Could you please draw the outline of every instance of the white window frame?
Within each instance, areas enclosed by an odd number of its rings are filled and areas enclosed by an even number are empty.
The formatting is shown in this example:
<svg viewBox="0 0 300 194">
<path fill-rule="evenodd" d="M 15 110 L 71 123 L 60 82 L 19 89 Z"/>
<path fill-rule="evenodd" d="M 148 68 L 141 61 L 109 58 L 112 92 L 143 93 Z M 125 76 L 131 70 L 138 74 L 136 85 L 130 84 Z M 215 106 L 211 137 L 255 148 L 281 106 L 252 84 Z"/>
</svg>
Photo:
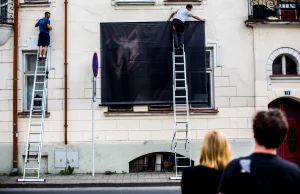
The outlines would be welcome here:
<svg viewBox="0 0 300 194">
<path fill-rule="evenodd" d="M 209 46 L 206 47 L 206 52 L 209 52 L 210 54 L 210 64 L 208 68 L 206 68 L 206 74 L 209 74 L 210 78 L 210 97 L 211 105 L 208 107 L 202 107 L 204 108 L 193 107 L 193 104 L 190 104 L 190 109 L 213 109 L 215 108 L 214 91 L 214 69 L 216 65 L 216 51 L 215 47 Z M 206 56 L 206 53 L 205 54 Z"/>
<path fill-rule="evenodd" d="M 32 76 L 30 77 L 34 77 L 35 72 L 33 71 L 26 71 L 27 63 L 27 56 L 30 55 L 35 55 L 36 57 L 36 53 L 30 52 L 26 53 L 24 53 L 23 56 L 23 64 L 24 62 L 23 70 L 24 68 L 23 75 L 23 89 L 24 87 L 23 92 L 24 92 L 23 95 L 23 112 L 28 112 L 30 111 L 27 107 L 28 104 L 26 103 L 28 102 L 27 95 L 28 90 L 27 87 L 27 77 Z M 46 110 L 47 112 L 47 108 L 46 106 Z"/>
</svg>

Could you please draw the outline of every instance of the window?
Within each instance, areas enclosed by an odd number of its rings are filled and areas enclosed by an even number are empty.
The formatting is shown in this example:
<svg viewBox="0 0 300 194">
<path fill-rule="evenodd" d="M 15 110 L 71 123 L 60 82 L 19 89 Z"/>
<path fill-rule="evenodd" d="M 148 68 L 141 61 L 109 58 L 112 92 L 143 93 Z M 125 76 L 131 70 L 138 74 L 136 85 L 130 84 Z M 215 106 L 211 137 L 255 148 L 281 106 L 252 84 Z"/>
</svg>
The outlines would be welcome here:
<svg viewBox="0 0 300 194">
<path fill-rule="evenodd" d="M 47 3 L 50 1 L 48 0 L 24 0 L 25 3 Z"/>
<path fill-rule="evenodd" d="M 131 173 L 146 172 L 174 172 L 175 164 L 175 157 L 174 153 L 166 153 L 163 152 L 159 153 L 152 153 L 141 156 L 129 162 L 129 172 Z M 189 166 L 190 162 L 191 161 L 187 158 L 180 158 L 182 159 L 177 159 L 177 166 L 185 166 Z M 178 167 L 178 171 L 182 171 L 183 169 L 182 167 Z M 191 162 L 193 167 L 194 165 L 194 161 L 192 160 Z M 183 157 L 182 155 L 178 154 L 177 156 L 179 157 Z"/>
<path fill-rule="evenodd" d="M 155 4 L 156 0 L 115 0 L 116 4 L 122 5 L 123 4 L 153 4 L 151 5 Z"/>
<path fill-rule="evenodd" d="M 151 111 L 169 111 L 173 110 L 173 106 L 170 104 L 164 104 L 160 105 L 149 105 L 148 110 Z"/>
<path fill-rule="evenodd" d="M 8 0 L 0 0 L 0 23 L 7 23 L 8 21 L 7 22 L 8 18 Z"/>
<path fill-rule="evenodd" d="M 36 66 L 36 58 L 37 58 L 36 54 L 26 53 L 24 56 L 25 67 L 24 70 L 24 112 L 30 111 L 31 105 L 32 96 L 34 81 L 34 77 Z M 43 95 L 42 97 L 43 92 L 36 92 L 35 94 L 34 109 L 35 110 L 41 110 L 41 106 Z M 44 82 L 44 76 L 37 76 L 37 81 L 40 82 Z M 37 84 L 35 89 L 38 90 L 42 90 L 43 88 L 43 84 Z M 42 66 L 46 64 L 43 62 L 39 62 L 40 64 L 38 65 Z M 45 73 L 43 72 L 37 72 L 40 73 Z M 41 100 L 37 99 L 41 98 Z"/>
<path fill-rule="evenodd" d="M 123 111 L 127 112 L 129 111 L 133 111 L 133 106 L 131 105 L 124 104 L 126 105 L 112 105 L 108 107 L 108 111 L 111 112 L 119 112 Z"/>
<path fill-rule="evenodd" d="M 272 71 L 273 75 L 297 75 L 297 65 L 293 59 L 286 55 L 282 55 L 278 57 L 273 61 Z"/>
<path fill-rule="evenodd" d="M 214 62 L 214 53 L 212 48 L 207 48 L 206 53 L 206 76 L 207 88 L 208 98 L 208 102 L 204 103 L 202 103 L 192 104 L 191 107 L 193 109 L 210 109 L 214 108 L 214 93 L 213 84 L 214 76 L 213 78 Z"/>
<path fill-rule="evenodd" d="M 51 0 L 23 0 L 23 3 L 20 3 L 20 6 L 23 7 L 49 7 L 51 2 Z"/>
</svg>

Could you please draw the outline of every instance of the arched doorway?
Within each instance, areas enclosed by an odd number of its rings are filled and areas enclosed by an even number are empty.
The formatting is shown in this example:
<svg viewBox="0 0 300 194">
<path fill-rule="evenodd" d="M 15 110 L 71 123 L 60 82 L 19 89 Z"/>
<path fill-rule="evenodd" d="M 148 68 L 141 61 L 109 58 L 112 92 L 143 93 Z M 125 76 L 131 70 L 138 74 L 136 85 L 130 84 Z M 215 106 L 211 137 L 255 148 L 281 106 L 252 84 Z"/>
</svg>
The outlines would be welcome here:
<svg viewBox="0 0 300 194">
<path fill-rule="evenodd" d="M 300 166 L 300 103 L 295 100 L 288 98 L 280 98 L 275 100 L 269 104 L 269 108 L 282 110 L 287 118 L 287 120 L 289 125 L 289 129 L 288 134 L 284 141 L 280 146 L 277 151 L 277 152 L 279 156 Z"/>
</svg>

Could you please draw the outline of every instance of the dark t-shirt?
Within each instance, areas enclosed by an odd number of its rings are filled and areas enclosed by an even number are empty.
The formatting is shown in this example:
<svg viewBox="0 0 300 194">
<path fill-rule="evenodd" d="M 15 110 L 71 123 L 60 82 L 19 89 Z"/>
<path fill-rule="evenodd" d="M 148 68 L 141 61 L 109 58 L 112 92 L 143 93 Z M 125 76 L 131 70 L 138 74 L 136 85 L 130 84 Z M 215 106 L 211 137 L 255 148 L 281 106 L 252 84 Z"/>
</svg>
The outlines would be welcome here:
<svg viewBox="0 0 300 194">
<path fill-rule="evenodd" d="M 218 194 L 218 185 L 223 171 L 218 170 L 200 165 L 200 166 L 185 168 L 183 171 L 181 184 L 182 194 Z"/>
<path fill-rule="evenodd" d="M 259 153 L 255 153 L 247 157 L 244 157 L 236 159 L 229 163 L 224 172 L 221 179 L 219 187 L 219 192 L 223 194 L 300 194 L 300 170 L 298 166 L 283 159 L 275 155 Z"/>
<path fill-rule="evenodd" d="M 40 33 L 45 33 L 49 34 L 49 30 L 47 25 L 50 24 L 50 20 L 47 18 L 45 17 L 41 19 L 37 22 L 36 26 L 39 26 Z"/>
</svg>

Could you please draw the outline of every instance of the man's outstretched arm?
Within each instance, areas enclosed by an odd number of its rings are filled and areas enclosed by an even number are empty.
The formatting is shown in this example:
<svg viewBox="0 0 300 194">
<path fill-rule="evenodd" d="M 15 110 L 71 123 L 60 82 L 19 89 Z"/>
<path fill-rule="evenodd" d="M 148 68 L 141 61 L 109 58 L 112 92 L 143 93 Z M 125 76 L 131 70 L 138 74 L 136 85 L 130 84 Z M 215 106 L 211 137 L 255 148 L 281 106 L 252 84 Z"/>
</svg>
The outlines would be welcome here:
<svg viewBox="0 0 300 194">
<path fill-rule="evenodd" d="M 205 19 L 202 19 L 197 16 L 192 16 L 193 18 L 200 21 L 205 22 Z"/>
<path fill-rule="evenodd" d="M 170 16 L 168 20 L 169 22 L 177 12 L 173 12 Z"/>
<path fill-rule="evenodd" d="M 39 25 L 40 19 L 35 25 L 35 27 L 38 27 Z"/>
</svg>

